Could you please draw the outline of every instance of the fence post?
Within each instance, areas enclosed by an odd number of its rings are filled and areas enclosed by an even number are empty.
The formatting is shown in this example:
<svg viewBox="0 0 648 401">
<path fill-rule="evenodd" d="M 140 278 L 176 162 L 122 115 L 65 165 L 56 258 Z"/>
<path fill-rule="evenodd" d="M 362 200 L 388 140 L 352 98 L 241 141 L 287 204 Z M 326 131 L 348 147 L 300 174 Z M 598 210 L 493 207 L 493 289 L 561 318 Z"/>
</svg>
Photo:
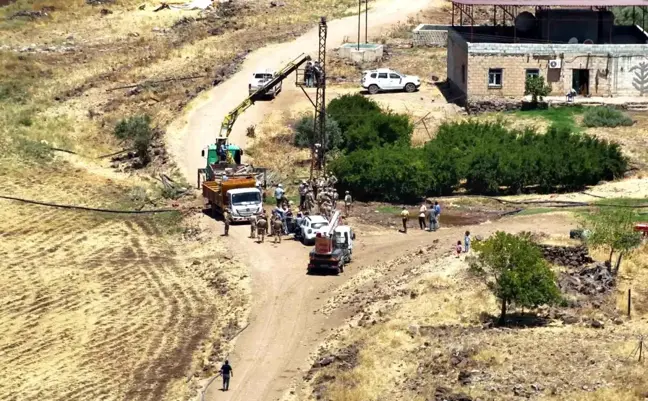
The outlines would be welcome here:
<svg viewBox="0 0 648 401">
<path fill-rule="evenodd" d="M 631 315 L 631 289 L 628 289 L 627 307 L 627 315 L 630 319 Z"/>
</svg>

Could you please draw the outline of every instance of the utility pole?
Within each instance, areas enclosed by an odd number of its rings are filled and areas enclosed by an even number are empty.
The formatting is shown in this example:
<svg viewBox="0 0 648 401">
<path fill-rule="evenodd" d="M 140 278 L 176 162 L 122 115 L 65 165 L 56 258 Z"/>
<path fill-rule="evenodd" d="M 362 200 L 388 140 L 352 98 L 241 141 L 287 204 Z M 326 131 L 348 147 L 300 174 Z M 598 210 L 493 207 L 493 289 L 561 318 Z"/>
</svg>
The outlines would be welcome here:
<svg viewBox="0 0 648 401">
<path fill-rule="evenodd" d="M 358 0 L 358 27 L 357 44 L 357 48 L 358 52 L 360 50 L 361 30 L 361 8 L 362 0 Z"/>
<path fill-rule="evenodd" d="M 368 44 L 368 0 L 365 0 L 365 44 Z"/>
<path fill-rule="evenodd" d="M 311 175 L 312 180 L 314 167 L 321 171 L 325 164 L 325 156 L 327 143 L 326 132 L 326 99 L 325 95 L 326 89 L 326 52 L 327 24 L 326 17 L 321 17 L 319 25 L 319 44 L 318 59 L 321 71 L 320 76 L 317 82 L 316 89 L 314 125 L 314 141 L 318 141 L 319 145 L 319 150 L 314 142 L 312 150 Z"/>
</svg>

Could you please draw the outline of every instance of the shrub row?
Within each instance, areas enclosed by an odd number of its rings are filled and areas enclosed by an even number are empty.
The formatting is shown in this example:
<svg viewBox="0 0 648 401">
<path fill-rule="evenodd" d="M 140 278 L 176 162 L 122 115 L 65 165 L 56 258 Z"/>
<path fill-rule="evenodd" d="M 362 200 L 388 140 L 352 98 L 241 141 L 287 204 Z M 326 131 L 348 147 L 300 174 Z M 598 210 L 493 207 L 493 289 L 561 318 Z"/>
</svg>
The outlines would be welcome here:
<svg viewBox="0 0 648 401">
<path fill-rule="evenodd" d="M 626 171 L 627 163 L 618 145 L 586 135 L 571 133 L 569 129 L 552 127 L 544 135 L 530 130 L 523 131 L 509 130 L 498 124 L 472 121 L 442 124 L 435 139 L 420 148 L 411 148 L 410 143 L 412 127 L 404 116 L 376 111 L 373 102 L 356 95 L 343 98 L 344 108 L 332 101 L 329 108 L 342 130 L 342 154 L 329 164 L 343 188 L 351 190 L 357 199 L 396 202 L 414 202 L 426 195 L 450 195 L 462 180 L 469 191 L 481 194 L 495 194 L 503 191 L 514 192 L 533 186 L 545 191 L 560 189 L 575 189 L 620 177 Z M 364 118 L 359 110 L 368 110 Z"/>
</svg>

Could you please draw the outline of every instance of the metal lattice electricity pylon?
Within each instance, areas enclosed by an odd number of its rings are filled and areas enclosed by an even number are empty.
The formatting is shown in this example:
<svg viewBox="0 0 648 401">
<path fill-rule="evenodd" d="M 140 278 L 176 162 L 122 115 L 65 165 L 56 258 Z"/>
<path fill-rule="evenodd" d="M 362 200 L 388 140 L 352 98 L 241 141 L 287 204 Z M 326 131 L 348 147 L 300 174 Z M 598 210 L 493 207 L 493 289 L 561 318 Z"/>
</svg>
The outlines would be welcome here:
<svg viewBox="0 0 648 401">
<path fill-rule="evenodd" d="M 311 169 L 311 179 L 313 175 L 313 166 L 318 170 L 322 170 L 325 166 L 325 156 L 327 140 L 326 135 L 326 66 L 326 50 L 327 28 L 326 17 L 321 17 L 319 25 L 319 43 L 318 60 L 321 71 L 316 87 L 315 111 L 314 126 L 314 137 L 319 145 L 313 149 L 313 159 Z"/>
</svg>

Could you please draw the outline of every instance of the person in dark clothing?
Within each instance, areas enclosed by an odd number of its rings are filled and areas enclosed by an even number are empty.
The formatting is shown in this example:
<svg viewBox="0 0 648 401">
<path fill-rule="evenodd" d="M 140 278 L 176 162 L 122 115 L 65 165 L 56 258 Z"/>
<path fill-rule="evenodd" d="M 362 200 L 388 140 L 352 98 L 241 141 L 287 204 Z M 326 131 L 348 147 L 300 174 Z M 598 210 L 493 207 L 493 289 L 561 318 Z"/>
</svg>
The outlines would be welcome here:
<svg viewBox="0 0 648 401">
<path fill-rule="evenodd" d="M 227 359 L 224 364 L 222 366 L 220 370 L 220 372 L 222 375 L 223 382 L 223 386 L 222 390 L 224 391 L 228 391 L 229 387 L 230 377 L 233 377 L 233 370 L 229 363 Z"/>
<path fill-rule="evenodd" d="M 313 87 L 313 66 L 311 62 L 310 61 L 306 64 L 304 72 L 305 83 L 306 87 L 310 88 Z"/>
</svg>

